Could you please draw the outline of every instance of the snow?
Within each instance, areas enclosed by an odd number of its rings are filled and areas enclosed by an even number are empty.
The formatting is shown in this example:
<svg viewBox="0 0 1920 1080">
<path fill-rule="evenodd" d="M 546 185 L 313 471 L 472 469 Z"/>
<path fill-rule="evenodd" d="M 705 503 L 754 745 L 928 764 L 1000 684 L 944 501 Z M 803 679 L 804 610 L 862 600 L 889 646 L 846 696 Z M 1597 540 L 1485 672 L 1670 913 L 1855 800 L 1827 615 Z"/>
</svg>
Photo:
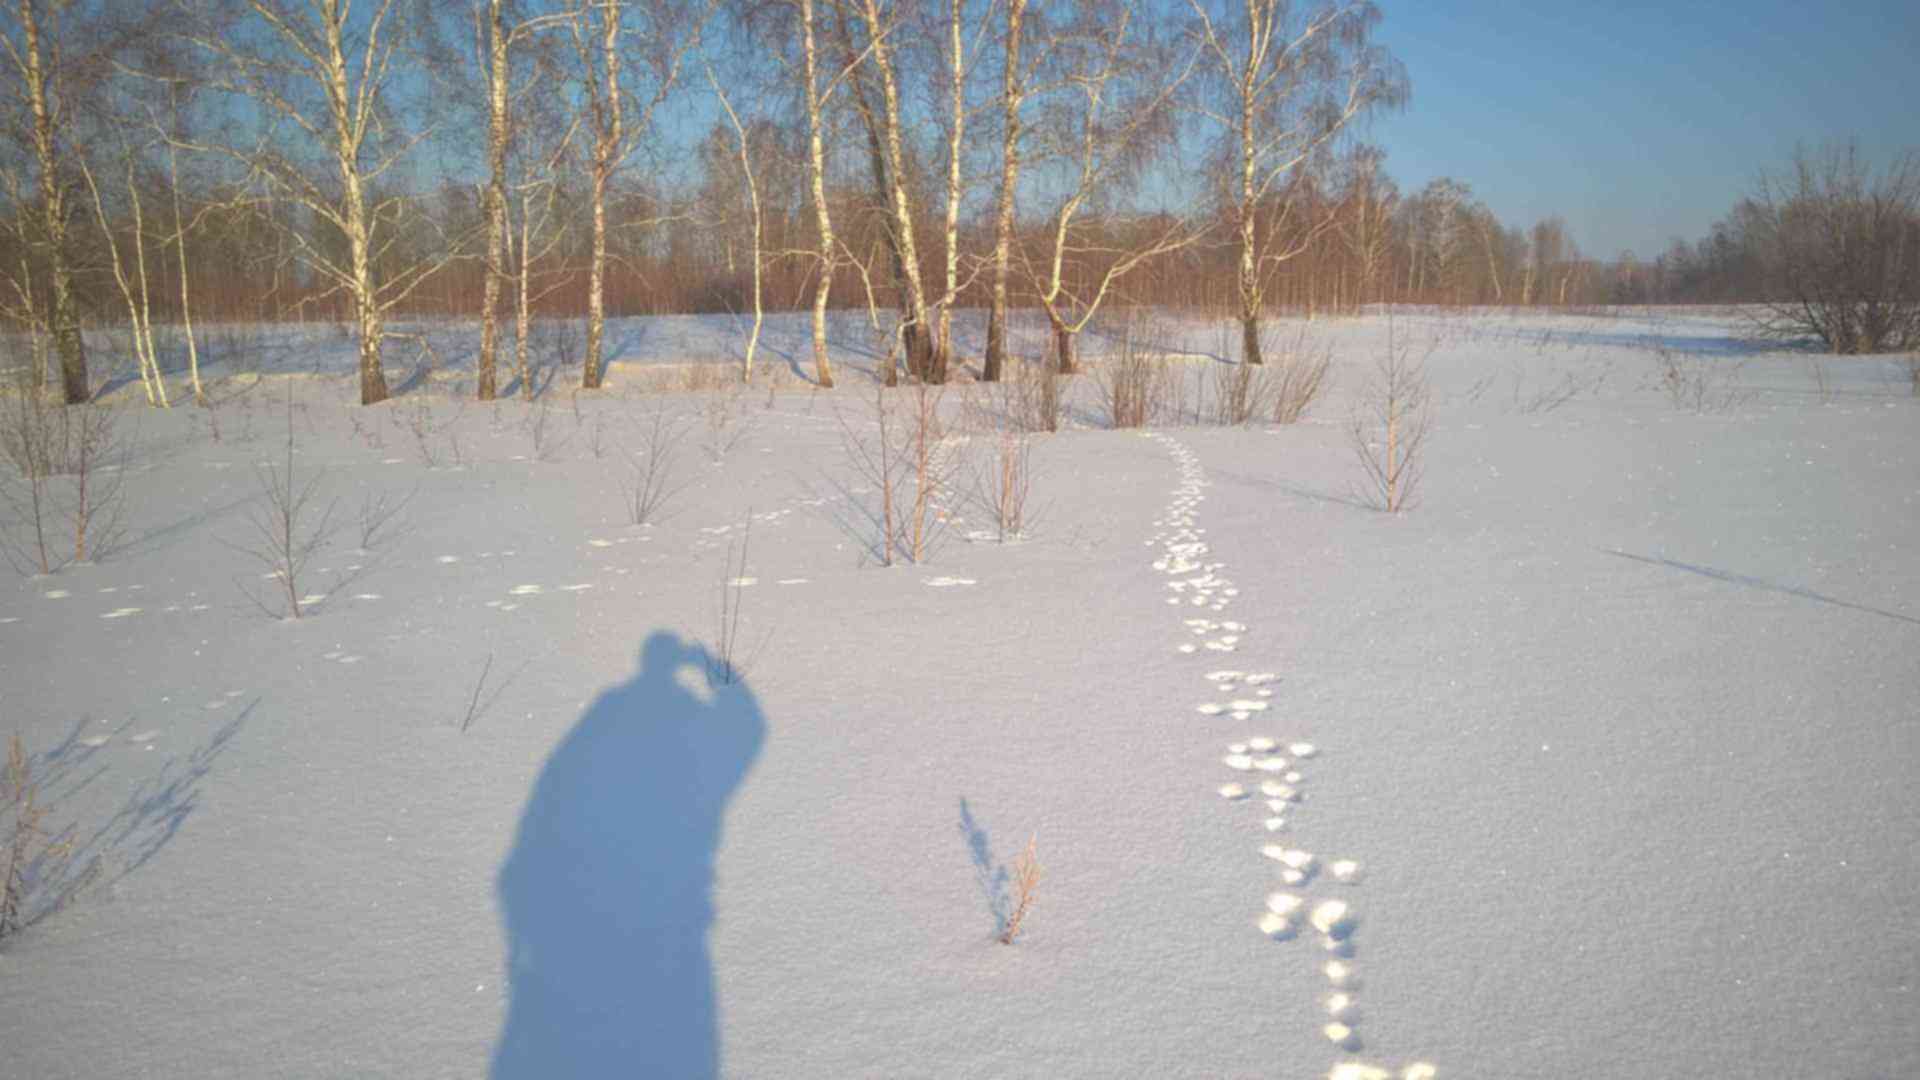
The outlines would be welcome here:
<svg viewBox="0 0 1920 1080">
<path fill-rule="evenodd" d="M 1892 360 L 1753 349 L 1727 311 L 1583 315 L 1398 313 L 1392 333 L 1428 359 L 1437 416 L 1415 509 L 1393 516 L 1366 508 L 1345 421 L 1389 329 L 1383 314 L 1311 324 L 1336 350 L 1333 394 L 1298 425 L 1105 432 L 1091 379 L 1073 380 L 1064 432 L 1035 443 L 1040 524 L 1018 545 L 966 540 L 986 522 L 961 498 L 925 566 L 875 566 L 867 518 L 875 502 L 849 472 L 840 427 L 870 422 L 859 321 L 835 323 L 844 390 L 811 392 L 804 317 L 770 320 L 768 373 L 733 405 L 742 438 L 717 461 L 701 444 L 705 395 L 639 393 L 650 366 L 732 355 L 737 329 L 726 319 L 622 320 L 609 391 L 572 397 L 558 372 L 539 448 L 522 402 L 468 403 L 471 328 L 435 329 L 442 371 L 392 372 L 399 399 L 368 410 L 350 406 L 352 345 L 325 329 L 257 329 L 249 355 L 215 352 L 221 439 L 197 409 L 141 414 L 125 549 L 47 578 L 0 578 L 0 730 L 26 739 L 54 817 L 101 872 L 77 901 L 0 947 L 1 1072 L 34 1077 L 721 1075 L 1540 1077 L 1919 1075 L 1920 791 L 1920 409 Z M 235 561 L 258 500 L 253 465 L 281 452 L 292 385 L 297 457 L 345 523 L 297 584 L 317 605 L 297 622 L 269 618 L 247 597 L 260 567 Z M 685 484 L 660 521 L 635 528 L 622 508 L 620 452 L 655 399 L 693 425 L 675 467 Z M 1704 355 L 1733 395 L 1724 409 L 1676 408 L 1657 383 L 1656 343 Z M 1017 945 L 1002 946 L 1014 866 L 1031 836 L 1045 874 Z M 360 501 L 413 492 L 391 536 L 360 552 Z M 722 594 L 740 603 L 735 683 L 716 657 Z M 408 425 L 422 406 L 446 438 L 429 464 Z M 1166 331 L 1201 354 L 1218 328 L 1193 320 Z"/>
</svg>

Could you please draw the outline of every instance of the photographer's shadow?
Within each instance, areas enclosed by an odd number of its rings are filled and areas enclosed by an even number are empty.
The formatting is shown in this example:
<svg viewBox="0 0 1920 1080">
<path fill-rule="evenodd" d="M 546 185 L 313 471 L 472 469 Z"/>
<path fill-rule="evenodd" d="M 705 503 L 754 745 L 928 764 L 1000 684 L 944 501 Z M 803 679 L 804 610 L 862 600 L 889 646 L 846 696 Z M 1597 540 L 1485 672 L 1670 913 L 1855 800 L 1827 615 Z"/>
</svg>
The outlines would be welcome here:
<svg viewBox="0 0 1920 1080">
<path fill-rule="evenodd" d="M 727 800 L 751 767 L 765 738 L 765 721 L 746 686 L 717 682 L 706 650 L 663 631 L 647 638 L 637 677 L 603 693 L 552 753 L 535 784 L 496 884 L 507 938 L 509 1007 L 491 1066 L 495 1080 L 547 1077 L 707 1077 L 717 1075 L 720 1059 L 708 935 L 713 919 L 713 870 Z"/>
</svg>

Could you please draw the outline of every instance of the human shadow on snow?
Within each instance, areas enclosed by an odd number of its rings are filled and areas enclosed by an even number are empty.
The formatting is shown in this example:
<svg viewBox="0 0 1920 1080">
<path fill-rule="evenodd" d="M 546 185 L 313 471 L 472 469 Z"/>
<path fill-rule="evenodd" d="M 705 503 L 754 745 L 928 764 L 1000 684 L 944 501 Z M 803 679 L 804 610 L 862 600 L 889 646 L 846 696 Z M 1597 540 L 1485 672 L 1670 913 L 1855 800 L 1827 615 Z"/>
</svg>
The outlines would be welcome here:
<svg viewBox="0 0 1920 1080">
<path fill-rule="evenodd" d="M 553 1077 L 708 1077 L 718 1075 L 720 1056 L 708 935 L 716 914 L 711 896 L 726 803 L 754 763 L 765 737 L 765 718 L 745 684 L 720 684 L 709 652 L 670 633 L 656 631 L 644 644 L 637 676 L 602 693 L 547 759 L 524 808 L 513 846 L 495 881 L 507 939 L 508 1014 L 491 1059 L 495 1080 Z"/>
</svg>

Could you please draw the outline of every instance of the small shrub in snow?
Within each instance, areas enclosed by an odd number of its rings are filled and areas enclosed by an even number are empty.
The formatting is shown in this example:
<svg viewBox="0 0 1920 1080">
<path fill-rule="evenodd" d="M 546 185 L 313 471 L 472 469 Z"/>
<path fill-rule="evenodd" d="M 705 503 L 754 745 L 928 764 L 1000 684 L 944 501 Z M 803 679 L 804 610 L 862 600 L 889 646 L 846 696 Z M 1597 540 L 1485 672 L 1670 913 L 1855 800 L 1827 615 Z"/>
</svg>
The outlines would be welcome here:
<svg viewBox="0 0 1920 1080">
<path fill-rule="evenodd" d="M 13 523 L 0 537 L 0 552 L 22 572 L 52 573 L 65 559 L 62 552 L 70 539 L 72 561 L 85 562 L 110 552 L 122 540 L 123 479 L 130 452 L 115 408 L 92 403 L 61 407 L 47 393 L 23 384 L 8 395 L 0 412 L 0 453 L 11 468 L 0 472 L 0 503 Z"/>
<path fill-rule="evenodd" d="M 1143 339 L 1130 332 L 1123 340 L 1118 355 L 1107 358 L 1096 367 L 1096 382 L 1109 426 L 1116 429 L 1142 428 L 1165 414 L 1171 381 L 1166 362 L 1145 348 Z"/>
<path fill-rule="evenodd" d="M 1706 357 L 1659 345 L 1653 347 L 1659 384 L 1674 407 L 1702 414 L 1726 411 L 1744 402 L 1749 396 L 1734 384 L 1740 368 Z"/>
<path fill-rule="evenodd" d="M 0 944 L 66 903 L 90 879 L 92 867 L 80 875 L 70 874 L 73 849 L 71 840 L 46 828 L 47 808 L 39 802 L 40 792 L 29 757 L 18 734 L 9 737 L 4 772 L 0 772 Z"/>
<path fill-rule="evenodd" d="M 1032 486 L 1031 447 L 1033 438 L 1023 431 L 1003 430 L 993 436 L 993 457 L 976 482 L 976 500 L 995 523 L 999 540 L 1004 543 L 1022 537 L 1028 524 L 1027 505 Z"/>
<path fill-rule="evenodd" d="M 621 479 L 622 501 L 629 523 L 636 526 L 651 524 L 658 519 L 667 504 L 684 486 L 674 482 L 675 467 L 681 442 L 686 430 L 684 423 L 668 411 L 664 404 L 656 402 L 638 426 L 640 447 L 637 452 L 631 449 L 626 452 L 629 470 Z"/>
<path fill-rule="evenodd" d="M 1213 422 L 1223 426 L 1241 426 L 1266 413 L 1274 399 L 1274 378 L 1266 367 L 1243 363 L 1229 365 L 1217 364 L 1210 366 Z"/>
<path fill-rule="evenodd" d="M 284 465 L 270 462 L 256 466 L 255 472 L 267 505 L 250 513 L 247 519 L 254 533 L 247 542 L 228 546 L 253 558 L 267 569 L 267 579 L 277 583 L 272 593 L 284 592 L 284 617 L 298 619 L 305 601 L 297 581 L 313 555 L 331 533 L 334 503 L 317 510 L 315 505 L 323 472 L 317 471 L 302 483 L 296 475 L 291 383 L 288 387 L 288 418 Z M 275 605 L 252 589 L 242 589 L 265 612 L 274 614 Z"/>
<path fill-rule="evenodd" d="M 1365 474 L 1365 495 L 1376 508 L 1392 514 L 1409 507 L 1422 474 L 1422 452 L 1431 427 L 1430 394 L 1422 361 L 1414 361 L 1405 345 L 1396 345 L 1390 332 L 1385 353 L 1377 360 L 1375 372 L 1350 422 L 1351 443 Z"/>
<path fill-rule="evenodd" d="M 1302 419 L 1327 388 L 1332 359 L 1332 345 L 1315 343 L 1303 328 L 1287 335 L 1277 326 L 1262 329 L 1262 353 L 1273 376 L 1269 396 L 1274 422 L 1281 424 L 1292 424 Z"/>
<path fill-rule="evenodd" d="M 1013 904 L 999 939 L 1002 944 L 1013 945 L 1018 939 L 1037 898 L 1037 890 L 1043 871 L 1037 857 L 1037 834 L 1035 834 L 1021 856 L 1014 862 L 1011 886 Z"/>
</svg>

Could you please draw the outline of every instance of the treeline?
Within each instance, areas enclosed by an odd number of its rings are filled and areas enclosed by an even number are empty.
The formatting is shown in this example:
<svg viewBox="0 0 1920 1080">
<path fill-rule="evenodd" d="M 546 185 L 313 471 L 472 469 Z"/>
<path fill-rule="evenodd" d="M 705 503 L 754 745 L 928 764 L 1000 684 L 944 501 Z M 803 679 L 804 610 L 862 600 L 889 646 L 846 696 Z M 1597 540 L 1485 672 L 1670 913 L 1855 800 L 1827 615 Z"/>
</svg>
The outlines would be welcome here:
<svg viewBox="0 0 1920 1080">
<path fill-rule="evenodd" d="M 122 325 L 152 395 L 161 373 L 153 326 L 183 326 L 197 394 L 194 322 L 320 320 L 348 323 L 359 345 L 362 402 L 387 396 L 381 353 L 399 318 L 479 319 L 479 394 L 491 397 L 499 368 L 525 373 L 530 323 L 562 315 L 586 321 L 582 385 L 597 387 L 606 365 L 606 317 L 685 312 L 812 310 L 816 379 L 831 386 L 824 313 L 838 306 L 890 311 L 887 377 L 946 378 L 954 309 L 989 310 L 984 378 L 1000 377 L 1011 308 L 1039 309 L 1054 328 L 1053 366 L 1073 371 L 1075 336 L 1107 307 L 1143 303 L 1199 308 L 1238 320 L 1245 359 L 1260 363 L 1258 322 L 1274 310 L 1343 311 L 1374 302 L 1574 305 L 1672 296 L 1629 263 L 1583 258 L 1559 220 L 1504 225 L 1453 179 L 1403 195 L 1353 122 L 1407 101 L 1405 71 L 1373 38 L 1382 12 L 1366 1 L 1311 8 L 1273 0 L 32 0 L 0 6 L 0 311 L 19 365 L 83 401 L 90 387 L 83 325 Z"/>
</svg>

